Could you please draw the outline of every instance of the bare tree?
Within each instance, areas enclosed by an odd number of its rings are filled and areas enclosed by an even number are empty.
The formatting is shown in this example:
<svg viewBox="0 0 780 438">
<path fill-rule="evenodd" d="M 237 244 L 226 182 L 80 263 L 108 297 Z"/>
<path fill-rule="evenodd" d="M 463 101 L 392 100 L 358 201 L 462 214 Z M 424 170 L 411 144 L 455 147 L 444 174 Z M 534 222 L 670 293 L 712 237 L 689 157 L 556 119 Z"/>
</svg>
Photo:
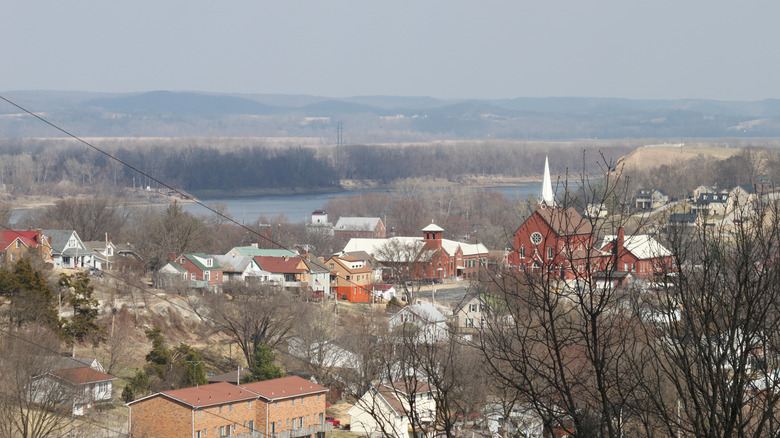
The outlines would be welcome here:
<svg viewBox="0 0 780 438">
<path fill-rule="evenodd" d="M 647 401 L 645 408 L 655 414 L 667 435 L 680 434 L 702 437 L 745 437 L 778 436 L 778 402 L 780 398 L 780 381 L 776 366 L 780 353 L 780 339 L 777 328 L 780 323 L 780 267 L 777 262 L 780 245 L 779 205 L 776 200 L 766 199 L 739 209 L 736 225 L 724 220 L 712 226 L 670 228 L 666 236 L 674 258 L 672 270 L 660 281 L 657 298 L 644 308 L 652 310 L 643 325 L 647 353 L 637 371 L 641 370 L 655 379 L 641 388 Z"/>
<path fill-rule="evenodd" d="M 40 326 L 28 326 L 22 330 L 6 333 L 0 340 L 0 364 L 4 372 L 0 375 L 0 434 L 9 437 L 34 437 L 55 436 L 65 430 L 69 425 L 68 417 L 72 414 L 73 403 L 77 395 L 66 386 L 56 383 L 56 379 L 47 378 L 60 359 L 55 353 L 59 346 L 57 336 L 48 329 Z"/>
<path fill-rule="evenodd" d="M 420 279 L 425 268 L 433 255 L 430 251 L 424 251 L 425 243 L 421 240 L 398 238 L 392 238 L 376 249 L 375 259 L 381 263 L 389 270 L 391 275 L 402 288 L 407 302 L 415 304 L 420 288 Z"/>
<path fill-rule="evenodd" d="M 273 349 L 286 340 L 298 318 L 296 311 L 297 305 L 285 292 L 266 285 L 250 285 L 235 282 L 224 284 L 222 294 L 208 294 L 200 299 L 192 298 L 192 303 L 196 311 L 213 325 L 215 329 L 231 336 L 241 349 L 247 364 L 251 363 L 255 350 L 261 345 L 267 345 Z"/>
</svg>

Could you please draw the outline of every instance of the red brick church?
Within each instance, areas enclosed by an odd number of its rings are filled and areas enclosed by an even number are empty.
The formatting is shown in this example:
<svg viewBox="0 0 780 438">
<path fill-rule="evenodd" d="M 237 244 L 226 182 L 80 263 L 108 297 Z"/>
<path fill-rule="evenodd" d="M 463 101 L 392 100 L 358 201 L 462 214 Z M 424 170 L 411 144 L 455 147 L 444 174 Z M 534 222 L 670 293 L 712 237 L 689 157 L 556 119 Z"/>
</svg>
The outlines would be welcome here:
<svg viewBox="0 0 780 438">
<path fill-rule="evenodd" d="M 596 244 L 591 222 L 583 217 L 572 207 L 564 208 L 556 205 L 550 177 L 548 161 L 546 159 L 540 203 L 537 208 L 514 233 L 513 250 L 508 257 L 510 266 L 528 271 L 547 272 L 565 280 L 572 280 L 578 278 L 588 278 L 597 273 L 612 272 L 622 272 L 621 278 L 630 277 L 647 278 L 670 263 L 670 252 L 654 239 L 646 235 L 637 235 L 626 237 L 623 228 L 619 228 L 617 236 L 606 236 L 600 246 Z"/>
</svg>

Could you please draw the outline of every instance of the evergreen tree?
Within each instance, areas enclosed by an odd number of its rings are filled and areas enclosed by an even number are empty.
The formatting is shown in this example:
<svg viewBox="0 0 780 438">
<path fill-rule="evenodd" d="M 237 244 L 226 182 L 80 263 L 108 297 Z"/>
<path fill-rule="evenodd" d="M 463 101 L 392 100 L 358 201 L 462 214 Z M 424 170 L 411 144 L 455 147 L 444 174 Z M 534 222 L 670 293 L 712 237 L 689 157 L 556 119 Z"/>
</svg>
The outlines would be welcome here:
<svg viewBox="0 0 780 438">
<path fill-rule="evenodd" d="M 275 355 L 272 350 L 268 345 L 263 344 L 258 346 L 253 355 L 249 368 L 251 375 L 247 378 L 247 382 L 260 381 L 283 377 L 285 374 L 283 370 L 274 363 L 275 359 Z"/>
<path fill-rule="evenodd" d="M 28 259 L 23 258 L 14 265 L 12 270 L 4 269 L 0 270 L 0 294 L 10 300 L 10 305 L 8 311 L 9 322 L 13 325 L 20 326 L 26 323 L 33 322 L 41 323 L 52 328 L 58 328 L 56 304 L 55 297 L 42 272 L 33 267 Z"/>
<path fill-rule="evenodd" d="M 204 360 L 202 354 L 188 345 L 182 343 L 176 348 L 175 361 L 175 367 L 183 370 L 183 378 L 179 381 L 180 386 L 187 387 L 208 383 L 204 365 Z"/>
<path fill-rule="evenodd" d="M 61 323 L 61 334 L 68 342 L 82 342 L 86 339 L 96 335 L 93 339 L 97 344 L 101 339 L 101 328 L 96 322 L 98 314 L 98 301 L 92 297 L 94 288 L 90 283 L 89 277 L 86 273 L 80 272 L 74 275 L 61 274 L 58 283 L 59 287 L 68 289 L 67 300 L 71 306 L 73 311 L 73 316 L 69 319 L 62 318 Z"/>
</svg>

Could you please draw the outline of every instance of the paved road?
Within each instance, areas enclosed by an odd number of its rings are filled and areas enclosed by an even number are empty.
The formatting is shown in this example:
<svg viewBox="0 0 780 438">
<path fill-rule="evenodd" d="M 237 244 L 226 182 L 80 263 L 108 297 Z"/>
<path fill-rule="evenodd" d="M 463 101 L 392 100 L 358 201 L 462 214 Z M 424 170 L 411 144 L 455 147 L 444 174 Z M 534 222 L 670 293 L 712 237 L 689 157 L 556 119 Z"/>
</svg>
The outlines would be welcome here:
<svg viewBox="0 0 780 438">
<path fill-rule="evenodd" d="M 463 282 L 439 285 L 435 285 L 435 293 L 433 286 L 423 286 L 419 291 L 418 296 L 423 299 L 432 300 L 439 304 L 445 304 L 455 308 L 462 303 L 464 297 L 467 293 L 471 284 L 466 281 L 461 281 Z"/>
</svg>

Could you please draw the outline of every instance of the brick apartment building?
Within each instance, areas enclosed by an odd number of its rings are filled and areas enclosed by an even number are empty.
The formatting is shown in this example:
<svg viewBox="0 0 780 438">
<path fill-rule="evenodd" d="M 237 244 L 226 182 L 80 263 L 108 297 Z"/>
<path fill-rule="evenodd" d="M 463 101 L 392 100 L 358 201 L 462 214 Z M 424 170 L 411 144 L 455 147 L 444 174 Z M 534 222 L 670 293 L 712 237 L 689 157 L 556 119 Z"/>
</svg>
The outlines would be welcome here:
<svg viewBox="0 0 780 438">
<path fill-rule="evenodd" d="M 189 437 L 193 438 L 230 436 L 288 438 L 307 437 L 315 435 L 321 438 L 329 425 L 324 422 L 326 388 L 296 376 L 246 384 L 239 386 L 224 382 L 160 392 L 129 403 L 129 428 L 131 435 L 136 438 L 167 437 Z"/>
</svg>

